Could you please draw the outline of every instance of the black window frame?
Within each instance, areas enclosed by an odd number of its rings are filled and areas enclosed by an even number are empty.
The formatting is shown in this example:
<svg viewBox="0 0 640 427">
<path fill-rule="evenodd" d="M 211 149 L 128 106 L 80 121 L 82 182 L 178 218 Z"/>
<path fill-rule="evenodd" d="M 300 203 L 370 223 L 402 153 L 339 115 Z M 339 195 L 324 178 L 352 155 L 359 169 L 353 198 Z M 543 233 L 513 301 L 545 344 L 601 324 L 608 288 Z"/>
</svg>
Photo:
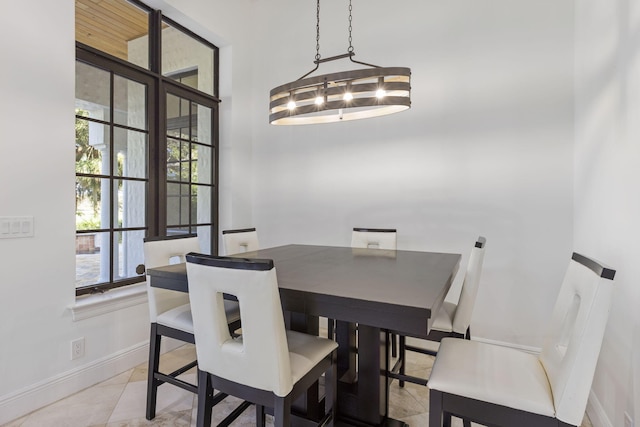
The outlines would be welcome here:
<svg viewBox="0 0 640 427">
<path fill-rule="evenodd" d="M 211 227 L 210 246 L 212 254 L 218 254 L 218 241 L 219 195 L 218 191 L 219 149 L 219 51 L 218 47 L 167 17 L 136 0 L 127 0 L 131 3 L 149 12 L 149 70 L 76 41 L 76 60 L 111 72 L 147 85 L 148 143 L 148 167 L 146 201 L 146 227 L 133 227 L 137 230 L 146 228 L 146 237 L 155 237 L 167 235 L 167 164 L 166 99 L 168 94 L 176 94 L 211 108 L 212 119 L 211 150 L 212 154 L 211 205 L 211 223 L 203 224 Z M 213 49 L 214 95 L 210 95 L 172 79 L 172 76 L 163 76 L 160 65 L 162 48 L 161 33 L 163 21 L 170 23 L 173 27 Z M 106 283 L 99 283 L 76 288 L 76 297 L 89 294 L 100 293 L 116 288 L 146 281 L 145 274 L 114 281 L 113 262 L 110 267 L 110 281 Z M 130 230 L 115 227 L 112 219 L 109 229 L 103 228 L 99 230 L 76 230 L 76 235 L 99 231 L 108 231 L 112 233 Z M 114 199 L 110 196 L 110 202 L 113 207 Z M 109 245 L 113 255 L 113 245 Z"/>
</svg>

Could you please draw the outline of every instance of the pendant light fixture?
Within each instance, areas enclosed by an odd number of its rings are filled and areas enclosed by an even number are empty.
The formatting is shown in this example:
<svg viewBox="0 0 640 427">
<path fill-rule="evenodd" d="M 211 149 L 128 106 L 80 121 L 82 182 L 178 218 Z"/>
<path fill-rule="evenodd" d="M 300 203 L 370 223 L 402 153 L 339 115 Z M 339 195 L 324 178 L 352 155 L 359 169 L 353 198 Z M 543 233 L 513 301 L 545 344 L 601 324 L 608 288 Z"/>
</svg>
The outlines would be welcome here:
<svg viewBox="0 0 640 427">
<path fill-rule="evenodd" d="M 320 53 L 320 0 L 317 0 L 317 12 L 315 68 L 296 80 L 272 89 L 270 93 L 270 123 L 276 125 L 290 125 L 328 123 L 375 117 L 395 113 L 410 108 L 410 69 L 405 67 L 382 67 L 354 60 L 355 53 L 352 43 L 352 4 L 349 0 L 349 45 L 347 53 L 322 59 Z M 308 77 L 319 69 L 319 64 L 346 58 L 357 64 L 363 65 L 367 68 Z"/>
</svg>

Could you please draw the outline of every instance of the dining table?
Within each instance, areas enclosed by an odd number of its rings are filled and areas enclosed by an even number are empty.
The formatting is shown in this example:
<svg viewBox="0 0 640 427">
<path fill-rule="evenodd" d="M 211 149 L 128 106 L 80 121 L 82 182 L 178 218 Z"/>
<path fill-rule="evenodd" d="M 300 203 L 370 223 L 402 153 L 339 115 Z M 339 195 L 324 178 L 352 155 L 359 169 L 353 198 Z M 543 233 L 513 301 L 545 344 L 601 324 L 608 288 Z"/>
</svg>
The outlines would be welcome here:
<svg viewBox="0 0 640 427">
<path fill-rule="evenodd" d="M 336 339 L 338 343 L 338 392 L 337 425 L 401 427 L 407 424 L 389 417 L 389 371 L 390 361 L 389 340 L 390 332 L 421 338 L 427 338 L 435 312 L 440 309 L 460 265 L 461 254 L 418 251 L 370 249 L 330 246 L 288 244 L 229 256 L 245 258 L 273 259 L 287 328 L 314 334 L 319 334 L 319 317 L 336 320 Z M 187 266 L 183 263 L 149 269 L 150 286 L 188 292 Z M 319 386 L 309 390 L 303 399 L 295 403 L 310 419 L 319 418 L 322 407 Z"/>
</svg>

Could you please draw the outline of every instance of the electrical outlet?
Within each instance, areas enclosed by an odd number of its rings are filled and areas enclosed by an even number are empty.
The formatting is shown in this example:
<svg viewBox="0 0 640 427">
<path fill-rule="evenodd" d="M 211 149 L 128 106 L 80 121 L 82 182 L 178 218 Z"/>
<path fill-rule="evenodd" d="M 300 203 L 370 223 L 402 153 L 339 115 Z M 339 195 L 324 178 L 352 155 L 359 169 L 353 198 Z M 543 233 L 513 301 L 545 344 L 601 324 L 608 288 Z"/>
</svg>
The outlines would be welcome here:
<svg viewBox="0 0 640 427">
<path fill-rule="evenodd" d="M 625 412 L 624 415 L 624 427 L 634 427 L 634 423 L 633 420 L 629 414 L 630 413 Z"/>
<path fill-rule="evenodd" d="M 71 360 L 72 360 L 83 357 L 85 354 L 85 344 L 84 337 L 71 341 Z"/>
</svg>

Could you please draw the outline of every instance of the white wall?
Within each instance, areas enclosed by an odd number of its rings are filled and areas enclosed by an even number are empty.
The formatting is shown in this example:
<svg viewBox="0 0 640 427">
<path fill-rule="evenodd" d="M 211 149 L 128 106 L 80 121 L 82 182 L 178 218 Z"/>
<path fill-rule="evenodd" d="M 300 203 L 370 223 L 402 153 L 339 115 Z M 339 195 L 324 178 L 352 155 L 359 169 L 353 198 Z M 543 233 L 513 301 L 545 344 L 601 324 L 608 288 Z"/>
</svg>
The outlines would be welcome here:
<svg viewBox="0 0 640 427">
<path fill-rule="evenodd" d="M 640 236 L 640 199 L 638 195 L 640 178 L 640 45 L 640 5 L 632 0 L 587 0 L 576 3 L 576 91 L 575 206 L 574 245 L 576 249 L 593 255 L 617 270 L 614 301 L 593 385 L 592 407 L 590 413 L 595 426 L 625 426 L 623 416 L 626 410 L 640 424 L 640 287 L 638 283 L 640 268 L 637 258 L 637 241 Z"/>
<path fill-rule="evenodd" d="M 353 37 L 356 59 L 384 66 L 408 66 L 412 68 L 412 108 L 407 112 L 382 118 L 325 125 L 281 127 L 267 125 L 268 92 L 271 88 L 297 78 L 312 68 L 315 51 L 315 9 L 312 2 L 282 0 L 256 3 L 261 18 L 254 25 L 254 82 L 255 108 L 253 112 L 254 215 L 263 245 L 294 243 L 349 245 L 352 226 L 397 227 L 401 249 L 453 251 L 467 254 L 479 233 L 488 238 L 485 266 L 472 328 L 476 337 L 536 347 L 541 345 L 541 326 L 550 310 L 572 250 L 573 36 L 573 3 L 550 0 L 533 2 L 404 0 L 389 8 L 389 1 L 353 2 Z M 323 58 L 345 52 L 347 47 L 347 9 L 344 1 L 324 1 L 321 6 L 320 45 Z"/>
</svg>

